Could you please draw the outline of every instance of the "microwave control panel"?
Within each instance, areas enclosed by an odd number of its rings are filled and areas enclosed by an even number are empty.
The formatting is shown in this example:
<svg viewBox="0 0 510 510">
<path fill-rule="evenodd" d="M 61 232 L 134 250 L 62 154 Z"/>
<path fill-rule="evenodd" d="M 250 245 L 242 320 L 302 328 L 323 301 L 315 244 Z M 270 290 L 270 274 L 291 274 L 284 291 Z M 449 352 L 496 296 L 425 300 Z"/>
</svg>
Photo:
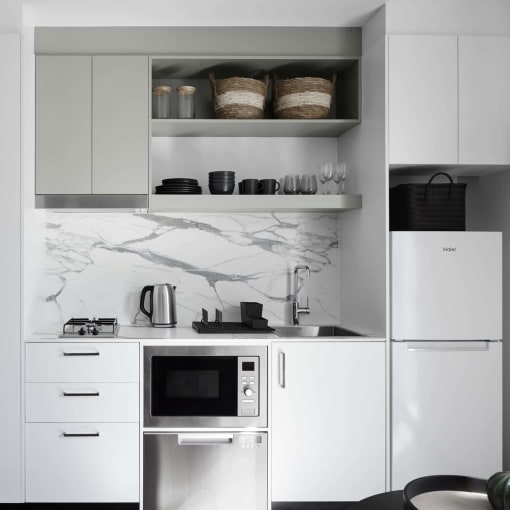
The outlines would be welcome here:
<svg viewBox="0 0 510 510">
<path fill-rule="evenodd" d="M 238 357 L 238 416 L 259 416 L 259 367 L 260 359 L 256 356 Z"/>
</svg>

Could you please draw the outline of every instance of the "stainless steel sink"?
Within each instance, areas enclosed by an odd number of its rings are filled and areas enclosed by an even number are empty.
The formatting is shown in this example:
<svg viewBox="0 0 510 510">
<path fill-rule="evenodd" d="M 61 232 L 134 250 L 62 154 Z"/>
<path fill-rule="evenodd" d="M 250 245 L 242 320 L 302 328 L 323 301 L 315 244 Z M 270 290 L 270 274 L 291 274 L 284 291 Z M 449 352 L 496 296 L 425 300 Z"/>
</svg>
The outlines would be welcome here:
<svg viewBox="0 0 510 510">
<path fill-rule="evenodd" d="M 365 336 L 361 334 L 344 328 L 340 326 L 310 326 L 305 325 L 301 326 L 275 326 L 275 334 L 280 337 L 291 338 L 298 338 L 305 337 L 303 338 L 328 337 L 354 337 Z"/>
</svg>

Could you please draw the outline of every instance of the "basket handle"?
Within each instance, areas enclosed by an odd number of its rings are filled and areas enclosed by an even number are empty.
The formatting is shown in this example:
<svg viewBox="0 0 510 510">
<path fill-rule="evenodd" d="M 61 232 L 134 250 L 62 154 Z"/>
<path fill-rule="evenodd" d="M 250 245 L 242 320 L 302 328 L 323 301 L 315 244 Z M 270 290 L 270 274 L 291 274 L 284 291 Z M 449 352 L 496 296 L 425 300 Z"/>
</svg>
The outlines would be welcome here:
<svg viewBox="0 0 510 510">
<path fill-rule="evenodd" d="M 277 100 L 277 76 L 278 75 L 274 74 L 272 80 L 272 98 L 273 102 Z"/>
<path fill-rule="evenodd" d="M 424 198 L 425 202 L 427 199 L 427 195 L 428 187 L 432 182 L 435 178 L 441 175 L 444 176 L 449 179 L 450 183 L 448 193 L 448 199 L 452 198 L 451 197 L 451 193 L 452 187 L 454 183 L 452 177 L 448 174 L 444 172 L 438 172 L 436 173 L 430 177 L 429 181 L 427 182 L 425 186 Z"/>
<path fill-rule="evenodd" d="M 211 72 L 213 71 L 209 72 L 209 81 L 210 81 L 213 98 L 213 103 L 216 104 L 217 91 L 216 90 L 216 85 L 213 72 Z"/>
<path fill-rule="evenodd" d="M 265 92 L 263 102 L 263 109 L 265 110 L 267 95 L 267 91 L 269 83 L 269 75 L 267 72 L 264 76 Z"/>
<path fill-rule="evenodd" d="M 330 98 L 330 108 L 333 100 L 334 90 L 334 89 L 337 78 L 337 74 L 335 71 L 332 75 L 331 79 L 332 85 L 332 92 Z"/>
</svg>

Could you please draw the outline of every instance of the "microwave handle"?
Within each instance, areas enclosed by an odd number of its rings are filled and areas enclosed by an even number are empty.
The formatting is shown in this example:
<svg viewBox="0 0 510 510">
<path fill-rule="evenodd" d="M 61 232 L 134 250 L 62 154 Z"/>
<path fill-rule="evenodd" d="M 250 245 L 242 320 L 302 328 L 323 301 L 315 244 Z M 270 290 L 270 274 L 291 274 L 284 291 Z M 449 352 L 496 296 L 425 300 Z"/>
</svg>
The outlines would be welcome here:
<svg viewBox="0 0 510 510">
<path fill-rule="evenodd" d="M 233 434 L 215 433 L 210 434 L 196 433 L 181 433 L 177 435 L 178 439 L 178 444 L 183 446 L 190 445 L 212 445 L 233 444 Z"/>
<path fill-rule="evenodd" d="M 279 364 L 278 373 L 278 381 L 281 388 L 285 388 L 286 384 L 285 370 L 286 366 L 286 362 L 285 353 L 282 351 L 280 351 L 278 357 Z"/>
</svg>

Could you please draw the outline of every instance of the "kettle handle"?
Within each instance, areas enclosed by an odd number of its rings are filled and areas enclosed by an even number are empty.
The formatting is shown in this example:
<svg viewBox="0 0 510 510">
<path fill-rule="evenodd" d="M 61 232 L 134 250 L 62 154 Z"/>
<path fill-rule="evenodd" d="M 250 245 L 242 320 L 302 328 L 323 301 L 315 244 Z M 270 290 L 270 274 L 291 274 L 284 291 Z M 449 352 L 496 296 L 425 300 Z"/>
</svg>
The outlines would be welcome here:
<svg viewBox="0 0 510 510">
<path fill-rule="evenodd" d="M 140 298 L 140 310 L 147 316 L 151 319 L 152 319 L 153 310 L 152 303 L 152 295 L 154 288 L 153 284 L 148 286 L 145 286 L 142 290 L 142 292 Z M 145 308 L 145 297 L 148 292 L 151 292 L 150 307 L 150 312 L 148 312 Z"/>
</svg>

